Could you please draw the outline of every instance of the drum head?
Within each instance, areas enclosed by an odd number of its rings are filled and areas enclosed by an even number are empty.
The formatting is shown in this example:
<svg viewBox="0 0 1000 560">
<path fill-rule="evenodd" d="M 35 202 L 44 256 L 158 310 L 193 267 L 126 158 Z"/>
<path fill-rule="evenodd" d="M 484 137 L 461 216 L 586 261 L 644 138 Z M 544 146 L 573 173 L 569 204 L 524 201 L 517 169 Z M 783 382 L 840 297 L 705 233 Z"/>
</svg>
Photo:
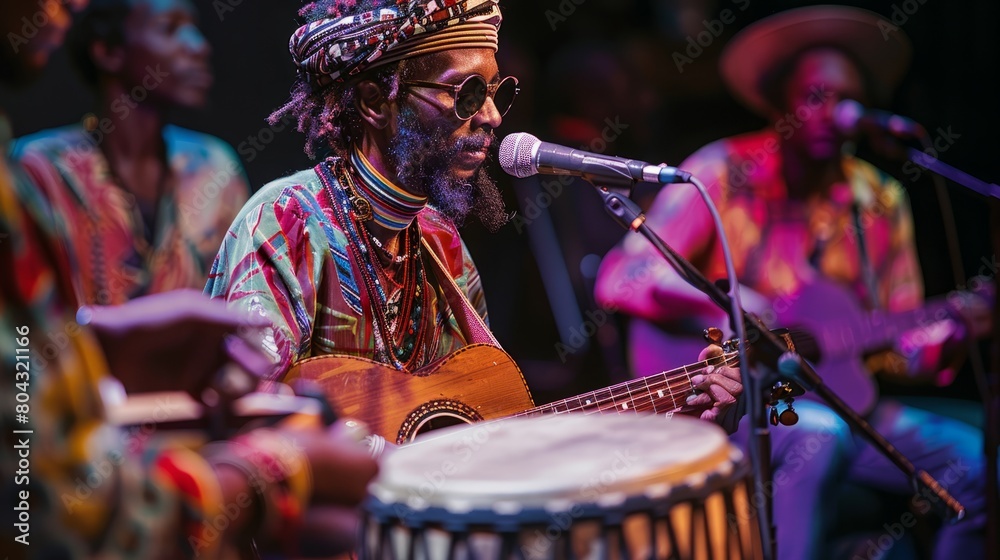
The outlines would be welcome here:
<svg viewBox="0 0 1000 560">
<path fill-rule="evenodd" d="M 415 510 L 439 507 L 454 512 L 486 509 L 509 514 L 528 508 L 562 512 L 579 503 L 615 504 L 637 495 L 655 499 L 675 492 L 682 487 L 700 487 L 713 475 L 728 476 L 740 458 L 720 427 L 692 418 L 629 414 L 621 415 L 565 414 L 550 416 L 513 419 L 445 429 L 427 434 L 412 444 L 396 450 L 383 461 L 379 476 L 370 488 L 371 495 L 385 503 L 403 504 Z"/>
</svg>

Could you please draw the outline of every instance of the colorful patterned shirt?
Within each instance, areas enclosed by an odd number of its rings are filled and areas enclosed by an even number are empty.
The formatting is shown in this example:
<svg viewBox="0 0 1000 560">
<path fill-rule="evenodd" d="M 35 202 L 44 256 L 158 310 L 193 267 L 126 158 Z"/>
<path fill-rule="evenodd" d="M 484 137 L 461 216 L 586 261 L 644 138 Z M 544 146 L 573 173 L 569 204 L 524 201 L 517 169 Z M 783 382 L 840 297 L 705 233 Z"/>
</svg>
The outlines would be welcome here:
<svg viewBox="0 0 1000 560">
<path fill-rule="evenodd" d="M 370 262 L 351 233 L 353 225 L 344 223 L 346 190 L 330 170 L 338 164 L 329 159 L 314 169 L 306 170 L 268 184 L 255 194 L 231 227 L 210 276 L 205 292 L 268 317 L 275 325 L 274 339 L 267 345 L 278 363 L 277 372 L 282 375 L 294 362 L 315 355 L 342 354 L 378 360 L 379 295 L 367 281 Z M 485 321 L 487 313 L 480 277 L 469 253 L 453 223 L 432 207 L 425 205 L 410 228 L 418 228 L 419 236 L 433 249 L 460 290 Z M 452 311 L 442 284 L 424 250 L 420 253 L 428 301 L 420 322 L 427 330 L 414 351 L 419 357 L 411 367 L 420 367 L 467 344 L 471 337 Z"/>
<path fill-rule="evenodd" d="M 852 205 L 857 202 L 860 212 L 858 218 L 875 280 L 877 306 L 891 310 L 911 309 L 921 303 L 923 296 L 922 279 L 914 245 L 912 220 L 905 192 L 897 181 L 868 163 L 853 157 L 844 157 L 842 167 L 846 182 L 834 184 L 828 194 L 801 200 L 791 198 L 781 173 L 780 151 L 770 149 L 778 145 L 777 135 L 770 132 L 758 132 L 734 137 L 706 146 L 685 160 L 682 167 L 701 179 L 710 190 L 718 206 L 732 251 L 738 277 L 742 283 L 771 298 L 794 293 L 818 271 L 824 277 L 847 287 L 864 307 L 869 307 L 870 298 L 864 277 Z M 704 270 L 710 278 L 726 277 L 720 244 L 717 239 L 706 251 Z M 658 230 L 666 227 L 667 209 L 655 203 L 647 222 Z M 772 154 L 761 162 L 758 152 Z"/>
<path fill-rule="evenodd" d="M 169 125 L 162 130 L 169 170 L 155 213 L 155 231 L 148 231 L 135 197 L 120 185 L 94 137 L 79 125 L 45 131 L 19 139 L 12 150 L 12 157 L 24 167 L 39 190 L 29 196 L 49 199 L 57 220 L 51 224 L 66 239 L 77 301 L 82 304 L 119 304 L 139 296 L 182 288 L 202 289 L 226 229 L 249 196 L 248 182 L 233 150 L 221 140 L 205 134 Z"/>
<path fill-rule="evenodd" d="M 101 388 L 108 382 L 104 360 L 92 333 L 71 319 L 73 306 L 67 303 L 58 279 L 66 277 L 59 250 L 63 243 L 53 240 L 38 223 L 51 223 L 52 215 L 43 198 L 25 198 L 36 192 L 22 169 L 0 157 L 0 369 L 0 433 L 4 434 L 0 454 L 0 502 L 6 506 L 0 531 L 5 556 L 12 558 L 77 558 L 140 559 L 195 556 L 188 537 L 195 536 L 207 544 L 204 522 L 219 514 L 220 489 L 210 465 L 189 449 L 151 444 L 155 430 L 122 430 L 106 423 Z M 200 549 L 198 558 L 220 558 L 219 538 Z M 5 129 L 5 121 L 0 114 L 0 130 Z"/>
</svg>

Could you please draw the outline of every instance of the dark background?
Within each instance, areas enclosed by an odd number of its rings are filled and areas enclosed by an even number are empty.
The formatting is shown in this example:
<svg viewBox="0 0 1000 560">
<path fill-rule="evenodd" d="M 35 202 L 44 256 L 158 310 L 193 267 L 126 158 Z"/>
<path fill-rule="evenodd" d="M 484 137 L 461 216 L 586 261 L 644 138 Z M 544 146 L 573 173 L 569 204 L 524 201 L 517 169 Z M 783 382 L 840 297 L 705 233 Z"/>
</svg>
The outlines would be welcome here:
<svg viewBox="0 0 1000 560">
<path fill-rule="evenodd" d="M 501 72 L 519 76 L 523 91 L 497 136 L 523 130 L 545 139 L 650 161 L 676 163 L 708 141 L 765 126 L 765 122 L 736 104 L 723 87 L 717 73 L 717 58 L 727 39 L 754 20 L 803 3 L 756 0 L 546 0 L 540 1 L 505 0 L 500 59 Z M 464 233 L 483 276 L 494 329 L 500 341 L 524 369 L 539 401 L 607 383 L 626 374 L 620 347 L 622 320 L 594 311 L 589 289 L 597 261 L 622 234 L 603 213 L 596 195 L 583 184 L 565 187 L 546 212 L 536 215 L 525 201 L 544 202 L 537 180 L 513 183 L 497 172 L 510 206 L 531 219 L 532 229 L 510 225 L 492 236 L 473 224 Z M 997 99 L 1000 7 L 996 1 L 895 0 L 857 4 L 891 18 L 914 42 L 914 61 L 901 88 L 884 107 L 922 122 L 934 137 L 940 127 L 960 136 L 941 158 L 989 182 L 998 182 Z M 303 136 L 293 130 L 272 130 L 263 119 L 287 97 L 293 74 L 286 41 L 297 25 L 298 1 L 198 0 L 203 29 L 212 44 L 216 83 L 208 109 L 175 114 L 174 123 L 220 136 L 238 149 L 254 189 L 293 170 L 312 165 L 302 151 Z M 92 98 L 69 67 L 65 53 L 59 52 L 39 82 L 17 93 L 0 89 L 0 106 L 7 108 L 17 135 L 78 121 L 91 107 Z M 954 289 L 937 200 L 926 174 L 918 182 L 906 184 L 915 214 L 917 242 L 929 295 Z M 966 271 L 993 276 L 994 253 L 988 241 L 988 211 L 982 199 L 950 186 Z M 684 52 L 691 37 L 709 28 L 722 32 L 680 73 L 670 55 Z M 893 392 L 923 392 L 975 398 L 974 384 L 967 371 L 952 387 L 943 390 L 890 387 Z M 547 292 L 531 243 L 558 242 L 562 253 L 537 248 L 545 265 L 565 274 L 550 277 Z M 605 126 L 605 118 L 629 125 L 605 146 L 591 144 Z M 561 301 L 555 312 L 566 317 L 560 340 L 551 301 Z M 731 24 L 711 24 L 726 8 L 735 14 Z M 899 165 L 875 159 L 889 171 L 903 178 Z M 600 326 L 595 337 L 572 335 L 589 333 L 587 325 Z M 256 137 L 265 149 L 251 149 L 248 138 Z"/>
</svg>

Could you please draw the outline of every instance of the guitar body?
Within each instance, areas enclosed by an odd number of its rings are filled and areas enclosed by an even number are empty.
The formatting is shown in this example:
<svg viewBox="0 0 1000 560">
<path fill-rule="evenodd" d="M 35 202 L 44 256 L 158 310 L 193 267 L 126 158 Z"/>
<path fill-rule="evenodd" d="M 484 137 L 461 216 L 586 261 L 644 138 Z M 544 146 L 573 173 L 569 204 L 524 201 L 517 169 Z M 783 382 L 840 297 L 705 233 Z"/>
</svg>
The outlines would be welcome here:
<svg viewBox="0 0 1000 560">
<path fill-rule="evenodd" d="M 818 278 L 803 286 L 796 294 L 769 301 L 747 288 L 741 288 L 745 307 L 765 320 L 769 328 L 789 328 L 800 354 L 809 358 L 826 385 L 856 411 L 867 413 L 877 400 L 877 388 L 864 364 L 864 357 L 878 351 L 893 347 L 903 333 L 948 317 L 948 310 L 956 305 L 943 298 L 930 301 L 920 308 L 899 313 L 870 312 L 862 307 L 853 293 L 846 288 L 829 280 Z M 728 325 L 728 318 L 720 310 L 717 314 L 688 320 L 671 325 L 656 325 L 640 319 L 633 319 L 629 334 L 629 351 L 634 370 L 642 375 L 672 367 L 705 345 L 701 332 L 707 327 Z M 988 289 L 977 292 L 976 296 L 992 299 L 992 294 Z"/>
<path fill-rule="evenodd" d="M 522 373 L 518 367 L 504 351 L 493 346 L 478 344 L 467 346 L 415 372 L 399 371 L 389 366 L 363 358 L 334 355 L 309 358 L 294 365 L 285 376 L 286 383 L 300 378 L 315 381 L 333 403 L 340 415 L 365 422 L 373 432 L 399 444 L 413 440 L 416 436 L 431 430 L 452 425 L 501 418 L 532 408 L 534 404 Z"/>
<path fill-rule="evenodd" d="M 863 361 L 864 356 L 875 349 L 869 344 L 877 338 L 872 330 L 877 327 L 877 320 L 862 307 L 848 290 L 830 281 L 820 280 L 804 285 L 795 296 L 783 305 L 779 302 L 775 303 L 776 324 L 769 327 L 785 326 L 793 331 L 793 340 L 797 338 L 795 331 L 808 333 L 815 340 L 820 356 L 819 360 L 814 362 L 814 367 L 826 386 L 840 397 L 854 410 L 864 414 L 873 408 L 877 399 L 877 387 Z"/>
</svg>

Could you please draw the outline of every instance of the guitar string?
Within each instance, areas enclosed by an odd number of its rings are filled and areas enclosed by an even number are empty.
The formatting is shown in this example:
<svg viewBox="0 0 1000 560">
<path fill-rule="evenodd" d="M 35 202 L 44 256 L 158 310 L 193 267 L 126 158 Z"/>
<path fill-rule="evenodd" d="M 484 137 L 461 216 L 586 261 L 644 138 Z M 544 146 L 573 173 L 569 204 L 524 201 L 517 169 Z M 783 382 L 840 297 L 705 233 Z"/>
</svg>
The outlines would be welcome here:
<svg viewBox="0 0 1000 560">
<path fill-rule="evenodd" d="M 543 414 L 548 412 L 560 413 L 581 411 L 585 413 L 602 412 L 613 410 L 621 412 L 621 408 L 617 398 L 623 396 L 607 389 L 602 389 L 582 394 L 578 396 L 543 405 L 518 414 L 523 415 Z M 680 381 L 667 386 L 667 391 L 672 393 L 674 388 L 681 393 L 683 387 L 688 386 L 688 382 Z M 638 411 L 643 409 L 647 403 L 634 399 L 632 408 Z M 670 399 L 673 405 L 677 400 L 671 395 L 665 395 L 664 399 Z"/>
<path fill-rule="evenodd" d="M 689 392 L 691 375 L 703 372 L 710 366 L 731 365 L 727 362 L 735 362 L 736 353 L 729 353 L 658 374 L 628 381 L 566 399 L 542 405 L 511 415 L 513 417 L 519 417 L 543 414 L 547 412 L 556 413 L 579 411 L 589 414 L 614 410 L 623 412 L 617 401 L 623 396 L 619 389 L 642 380 L 648 386 L 648 378 L 664 378 L 653 383 L 652 387 L 665 387 L 670 394 L 669 398 L 666 395 L 659 400 L 670 398 L 672 410 L 683 406 L 673 394 L 675 389 L 682 395 Z M 641 412 L 649 409 L 649 405 L 653 404 L 652 391 L 643 396 L 649 400 L 630 400 L 635 404 L 632 410 Z M 593 401 L 586 404 L 582 401 L 588 396 L 594 396 Z M 576 400 L 578 406 L 570 406 L 568 402 Z M 557 409 L 559 404 L 566 405 L 564 410 Z M 678 380 L 682 375 L 685 379 Z"/>
<path fill-rule="evenodd" d="M 545 404 L 512 416 L 524 416 L 542 414 L 546 412 L 557 413 L 579 411 L 586 413 L 608 412 L 612 410 L 623 412 L 618 400 L 626 400 L 620 390 L 634 383 L 641 381 L 650 389 L 661 390 L 666 389 L 669 394 L 654 399 L 652 390 L 644 392 L 643 399 L 628 398 L 632 410 L 640 412 L 655 408 L 654 401 L 669 399 L 673 410 L 683 406 L 674 395 L 674 388 L 682 396 L 691 390 L 690 376 L 706 371 L 709 366 L 717 367 L 735 362 L 736 354 L 732 353 L 710 358 L 700 362 L 658 374 L 625 382 L 566 399 Z M 593 396 L 592 402 L 584 403 L 586 396 Z M 648 379 L 664 377 L 650 384 Z M 571 400 L 578 402 L 576 406 L 570 405 Z M 564 409 L 560 410 L 558 405 L 564 405 Z M 682 376 L 687 379 L 676 380 Z"/>
<path fill-rule="evenodd" d="M 655 381 L 650 388 L 656 390 L 661 390 L 665 387 L 671 395 L 654 398 L 653 391 L 646 392 L 641 399 L 634 399 L 630 400 L 633 409 L 637 411 L 646 411 L 654 407 L 657 400 L 665 400 L 669 398 L 672 409 L 682 407 L 685 403 L 679 402 L 679 398 L 689 393 L 691 388 L 690 379 L 691 375 L 700 373 L 706 370 L 708 366 L 718 366 L 727 360 L 722 360 L 715 364 L 709 363 L 697 367 L 689 366 L 685 368 L 683 374 L 679 373 L 673 375 L 669 373 L 660 375 L 672 377 L 674 380 L 667 379 Z M 608 390 L 600 390 L 601 394 L 608 393 L 608 397 L 599 399 L 596 404 L 600 411 L 609 411 L 610 407 L 602 406 L 610 401 L 613 407 L 620 412 L 624 410 L 617 401 L 621 394 Z M 683 375 L 687 379 L 676 380 L 679 375 Z M 676 388 L 678 395 L 674 394 Z"/>
<path fill-rule="evenodd" d="M 715 357 L 708 360 L 645 378 L 664 376 L 675 379 L 683 375 L 688 379 L 679 381 L 667 379 L 660 381 L 654 382 L 653 387 L 666 387 L 671 394 L 654 400 L 651 392 L 645 394 L 646 400 L 630 399 L 635 411 L 647 411 L 655 401 L 670 398 L 672 410 L 683 406 L 673 394 L 675 388 L 682 396 L 689 391 L 691 374 L 697 374 L 706 370 L 708 366 L 719 366 L 729 358 L 736 358 L 732 356 Z M 565 412 L 581 410 L 585 412 L 590 408 L 594 408 L 598 412 L 606 412 L 614 409 L 619 412 L 623 411 L 618 401 L 625 397 L 619 390 L 617 394 L 614 390 L 633 383 L 638 383 L 639 379 L 631 381 L 552 403 L 539 407 L 531 411 L 541 413 L 546 411 L 557 412 Z M 587 396 L 594 396 L 591 403 L 584 403 L 583 398 Z M 569 401 L 578 401 L 578 406 L 570 406 Z M 560 404 L 567 405 L 565 410 L 557 409 Z M 720 358 L 717 363 L 709 363 Z"/>
<path fill-rule="evenodd" d="M 683 406 L 673 394 L 675 388 L 683 396 L 689 392 L 691 374 L 697 374 L 706 370 L 708 366 L 719 366 L 730 358 L 736 358 L 733 356 L 715 357 L 724 358 L 715 363 L 710 363 L 715 358 L 657 375 L 642 378 L 561 401 L 545 405 L 539 408 L 547 408 L 555 412 L 562 412 L 557 409 L 558 404 L 567 404 L 571 401 L 577 401 L 579 406 L 567 406 L 565 411 L 584 410 L 588 407 L 595 407 L 602 412 L 609 411 L 613 408 L 620 412 L 628 409 L 622 409 L 618 401 L 623 394 L 614 390 L 633 383 L 637 384 L 641 379 L 649 387 L 648 379 L 662 376 L 676 379 L 682 375 L 688 379 L 679 381 L 667 379 L 654 382 L 651 388 L 666 387 L 671 394 L 668 396 L 653 398 L 653 392 L 649 391 L 644 394 L 642 399 L 628 399 L 635 411 L 645 411 L 655 407 L 655 401 L 669 398 L 673 409 Z M 593 394 L 594 398 L 593 402 L 585 405 L 582 401 L 582 397 Z M 603 406 L 610 402 L 612 406 Z"/>
<path fill-rule="evenodd" d="M 619 413 L 629 411 L 623 408 L 613 394 L 605 398 L 600 399 L 591 405 L 596 407 L 592 412 L 608 412 L 613 410 Z M 634 412 L 643 412 L 649 410 L 651 406 L 657 399 L 653 399 L 652 396 L 644 396 L 644 400 L 632 400 L 629 409 Z M 683 395 L 689 392 L 690 382 L 682 382 L 670 385 L 669 391 L 672 393 L 672 389 L 677 389 L 677 393 Z M 678 396 L 670 395 L 665 395 L 661 400 L 665 400 L 669 399 L 671 411 L 684 406 L 679 402 Z M 587 412 L 586 408 L 579 409 Z"/>
</svg>

